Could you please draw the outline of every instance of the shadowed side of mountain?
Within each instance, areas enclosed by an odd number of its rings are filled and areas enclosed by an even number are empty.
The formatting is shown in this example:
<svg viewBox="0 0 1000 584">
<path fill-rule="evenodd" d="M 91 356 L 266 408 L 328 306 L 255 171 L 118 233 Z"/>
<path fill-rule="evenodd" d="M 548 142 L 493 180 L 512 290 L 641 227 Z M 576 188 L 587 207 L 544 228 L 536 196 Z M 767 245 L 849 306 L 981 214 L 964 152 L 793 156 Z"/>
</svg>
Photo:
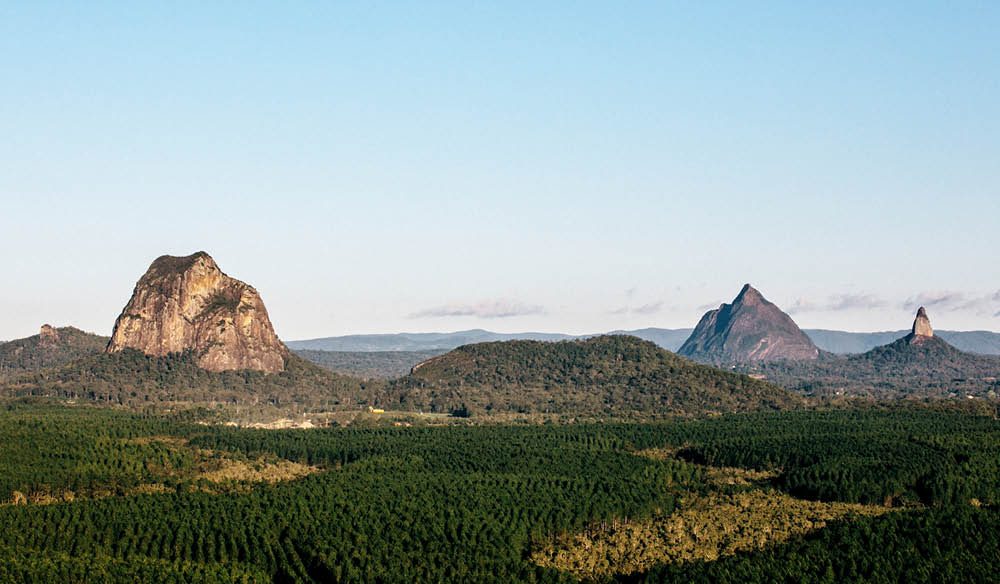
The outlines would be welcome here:
<svg viewBox="0 0 1000 584">
<path fill-rule="evenodd" d="M 800 330 L 793 320 L 747 283 L 731 304 L 724 304 L 704 315 L 691 335 L 679 349 L 678 354 L 700 362 L 711 363 L 731 363 L 788 360 L 814 360 L 820 356 L 820 351 L 805 333 Z"/>
</svg>

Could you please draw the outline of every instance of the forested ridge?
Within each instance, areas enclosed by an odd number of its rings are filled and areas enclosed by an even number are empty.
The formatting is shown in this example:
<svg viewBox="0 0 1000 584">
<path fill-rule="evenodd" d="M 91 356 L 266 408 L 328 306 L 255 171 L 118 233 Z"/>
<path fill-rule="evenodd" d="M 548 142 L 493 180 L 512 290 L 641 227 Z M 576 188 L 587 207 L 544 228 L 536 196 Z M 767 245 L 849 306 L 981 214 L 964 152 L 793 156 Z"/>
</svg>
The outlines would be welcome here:
<svg viewBox="0 0 1000 584">
<path fill-rule="evenodd" d="M 85 332 L 73 327 L 63 327 L 55 328 L 47 327 L 49 334 L 44 337 L 40 334 L 7 342 L 0 342 L 0 381 L 5 377 L 48 368 L 63 366 L 77 359 L 98 354 L 103 351 L 108 341 L 108 337 Z"/>
<path fill-rule="evenodd" d="M 192 351 L 157 358 L 129 348 L 117 353 L 89 355 L 59 367 L 18 375 L 0 382 L 0 392 L 9 397 L 83 400 L 141 410 L 197 406 L 249 413 L 267 414 L 364 410 L 368 406 L 384 410 L 449 414 L 463 417 L 494 415 L 558 415 L 583 418 L 644 419 L 766 409 L 775 410 L 804 406 L 804 400 L 780 387 L 741 375 L 690 362 L 650 343 L 631 336 L 603 336 L 585 340 L 557 342 L 513 341 L 468 345 L 415 365 L 412 373 L 400 379 L 356 378 L 326 370 L 294 354 L 287 356 L 284 371 L 270 374 L 257 371 L 210 372 L 199 367 Z M 377 369 L 387 361 L 385 355 L 374 362 L 360 361 L 358 372 L 364 374 L 368 363 Z M 411 364 L 414 356 L 408 355 L 387 362 Z"/>
<path fill-rule="evenodd" d="M 147 355 L 133 349 L 126 349 L 118 353 L 92 355 L 63 366 L 20 375 L 7 380 L 2 389 L 10 397 L 51 397 L 74 400 L 90 400 L 101 404 L 122 405 L 137 409 L 179 405 L 209 405 L 240 406 L 244 408 L 273 408 L 356 409 L 373 398 L 381 386 L 328 371 L 295 355 L 287 357 L 284 372 L 271 374 L 250 370 L 214 372 L 199 368 L 191 351 L 162 357 Z"/>
<path fill-rule="evenodd" d="M 996 400 L 1000 392 L 1000 357 L 993 355 L 979 355 L 960 351 L 937 336 L 922 343 L 911 345 L 906 337 L 861 354 L 844 357 L 829 355 L 819 361 L 789 361 L 738 365 L 736 369 L 741 372 L 761 375 L 768 380 L 803 394 L 821 397 L 848 395 L 885 399 L 920 397 L 969 399 L 968 397 Z"/>
<path fill-rule="evenodd" d="M 200 425 L 160 416 L 141 416 L 100 408 L 59 408 L 12 404 L 0 414 L 0 437 L 5 450 L 0 512 L 0 580 L 27 581 L 73 580 L 123 582 L 573 582 L 578 575 L 532 561 L 534 552 L 572 533 L 600 534 L 629 523 L 693 512 L 687 502 L 707 497 L 741 502 L 743 492 L 780 503 L 783 492 L 806 500 L 888 504 L 877 518 L 844 517 L 831 525 L 713 560 L 666 564 L 628 575 L 609 571 L 605 581 L 687 581 L 774 582 L 801 574 L 801 581 L 961 581 L 950 562 L 961 561 L 972 581 L 998 567 L 997 501 L 1000 429 L 995 410 L 986 415 L 928 408 L 780 412 L 726 415 L 706 420 L 667 423 L 506 426 L 380 427 L 274 431 Z M 12 505 L 12 493 L 71 488 L 161 480 L 163 465 L 143 464 L 172 441 L 233 457 L 276 457 L 320 468 L 319 473 L 276 484 L 256 483 L 217 492 L 182 474 L 164 492 L 81 499 L 69 502 Z M 715 479 L 712 465 L 762 470 L 751 483 L 725 483 Z M 31 445 L 23 455 L 11 456 L 15 443 Z M 169 464 L 183 469 L 187 463 L 181 458 Z M 948 548 L 934 543 L 948 537 Z"/>
<path fill-rule="evenodd" d="M 432 411 L 466 411 L 474 414 L 504 412 L 537 413 L 570 413 L 608 416 L 681 414 L 778 409 L 801 406 L 802 400 L 785 389 L 747 377 L 690 362 L 647 341 L 625 335 L 610 335 L 581 340 L 556 342 L 512 341 L 467 345 L 418 365 L 409 376 L 391 383 L 390 393 L 403 409 L 428 409 Z"/>
</svg>

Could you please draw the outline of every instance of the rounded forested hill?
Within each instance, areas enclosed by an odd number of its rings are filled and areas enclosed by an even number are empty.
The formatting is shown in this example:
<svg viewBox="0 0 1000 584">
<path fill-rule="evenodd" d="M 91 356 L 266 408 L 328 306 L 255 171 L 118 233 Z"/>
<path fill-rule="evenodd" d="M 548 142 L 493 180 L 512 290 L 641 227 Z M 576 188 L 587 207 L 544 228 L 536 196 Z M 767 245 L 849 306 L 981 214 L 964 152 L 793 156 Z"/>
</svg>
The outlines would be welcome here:
<svg viewBox="0 0 1000 584">
<path fill-rule="evenodd" d="M 800 392 L 817 396 L 842 395 L 887 398 L 929 398 L 968 397 L 996 399 L 1000 391 L 1000 357 L 989 355 L 979 355 L 960 351 L 937 336 L 914 339 L 912 334 L 862 354 L 809 362 L 780 362 L 741 367 L 742 371 L 759 373 L 773 382 Z"/>
<path fill-rule="evenodd" d="M 691 362 L 637 337 L 615 335 L 560 342 L 517 341 L 483 343 L 464 346 L 415 366 L 411 374 L 393 383 L 390 392 L 399 403 L 386 403 L 386 407 L 472 414 L 508 412 L 531 413 L 555 413 L 602 416 L 676 414 L 689 414 L 790 408 L 801 404 L 801 399 L 781 387 Z"/>
<path fill-rule="evenodd" d="M 103 351 L 108 342 L 108 337 L 85 332 L 74 327 L 53 327 L 43 324 L 40 333 L 26 338 L 0 343 L 0 378 L 50 367 L 59 367 L 85 356 L 96 355 Z"/>
<path fill-rule="evenodd" d="M 117 353 L 94 355 L 82 358 L 62 367 L 46 369 L 9 378 L 0 388 L 0 396 L 57 398 L 94 401 L 101 403 L 141 408 L 160 405 L 212 405 L 227 404 L 244 408 L 262 406 L 282 408 L 287 406 L 313 410 L 357 410 L 378 394 L 382 384 L 363 381 L 328 371 L 293 354 L 286 357 L 283 371 L 276 373 L 248 370 L 213 372 L 198 366 L 196 355 L 189 351 L 160 357 L 145 354 L 132 348 Z"/>
</svg>

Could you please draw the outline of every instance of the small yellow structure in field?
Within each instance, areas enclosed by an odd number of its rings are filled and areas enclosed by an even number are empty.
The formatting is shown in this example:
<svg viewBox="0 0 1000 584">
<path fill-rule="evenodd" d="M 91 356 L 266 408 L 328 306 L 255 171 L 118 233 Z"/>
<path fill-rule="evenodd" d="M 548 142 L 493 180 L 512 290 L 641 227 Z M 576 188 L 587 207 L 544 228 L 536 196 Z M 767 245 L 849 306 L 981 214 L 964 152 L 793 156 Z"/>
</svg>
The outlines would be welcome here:
<svg viewBox="0 0 1000 584">
<path fill-rule="evenodd" d="M 372 413 L 380 414 L 385 413 L 385 409 L 377 409 L 370 406 L 369 407 L 369 412 Z"/>
</svg>

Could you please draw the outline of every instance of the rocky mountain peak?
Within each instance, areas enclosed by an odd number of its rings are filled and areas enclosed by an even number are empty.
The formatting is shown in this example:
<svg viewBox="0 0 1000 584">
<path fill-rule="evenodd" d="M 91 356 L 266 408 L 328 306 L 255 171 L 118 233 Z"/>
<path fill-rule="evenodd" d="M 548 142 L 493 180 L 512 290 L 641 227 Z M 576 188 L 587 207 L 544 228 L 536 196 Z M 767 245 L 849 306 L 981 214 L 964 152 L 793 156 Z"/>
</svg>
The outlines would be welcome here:
<svg viewBox="0 0 1000 584">
<path fill-rule="evenodd" d="M 910 336 L 914 341 L 920 338 L 930 338 L 934 336 L 933 330 L 924 307 L 920 307 L 917 312 Z"/>
<path fill-rule="evenodd" d="M 289 351 L 276 336 L 259 293 L 253 287 L 222 272 L 214 260 L 205 251 L 182 257 L 164 256 L 155 259 L 136 285 L 131 298 L 116 322 L 107 352 L 112 353 L 132 348 L 157 357 L 192 350 L 200 367 L 214 371 L 250 369 L 271 372 L 282 371 Z"/>
<path fill-rule="evenodd" d="M 746 284 L 731 304 L 722 304 L 719 309 L 709 311 L 704 315 L 691 335 L 678 351 L 680 355 L 699 361 L 712 363 L 783 360 L 807 360 L 819 358 L 819 350 L 805 333 L 801 331 L 791 318 L 750 285 Z"/>
<path fill-rule="evenodd" d="M 40 327 L 39 338 L 39 342 L 43 344 L 55 344 L 59 342 L 59 334 L 55 328 L 48 324 L 44 324 Z"/>
<path fill-rule="evenodd" d="M 760 304 L 766 301 L 760 292 L 747 283 L 743 287 L 738 295 L 734 300 L 733 304 Z"/>
</svg>

